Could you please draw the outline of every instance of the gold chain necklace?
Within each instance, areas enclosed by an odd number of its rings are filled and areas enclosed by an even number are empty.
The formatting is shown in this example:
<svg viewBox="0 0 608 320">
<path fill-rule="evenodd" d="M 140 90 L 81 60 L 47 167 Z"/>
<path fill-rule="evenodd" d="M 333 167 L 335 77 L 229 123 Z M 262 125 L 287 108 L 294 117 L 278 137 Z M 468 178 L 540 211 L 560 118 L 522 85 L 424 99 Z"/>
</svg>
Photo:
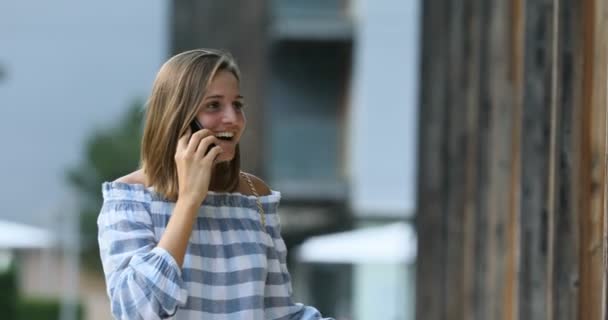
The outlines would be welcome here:
<svg viewBox="0 0 608 320">
<path fill-rule="evenodd" d="M 260 199 L 259 195 L 251 180 L 249 176 L 243 172 L 240 172 L 240 175 L 245 178 L 252 192 L 256 198 L 256 202 L 261 221 L 264 228 L 266 227 L 265 216 L 263 208 Z"/>
</svg>

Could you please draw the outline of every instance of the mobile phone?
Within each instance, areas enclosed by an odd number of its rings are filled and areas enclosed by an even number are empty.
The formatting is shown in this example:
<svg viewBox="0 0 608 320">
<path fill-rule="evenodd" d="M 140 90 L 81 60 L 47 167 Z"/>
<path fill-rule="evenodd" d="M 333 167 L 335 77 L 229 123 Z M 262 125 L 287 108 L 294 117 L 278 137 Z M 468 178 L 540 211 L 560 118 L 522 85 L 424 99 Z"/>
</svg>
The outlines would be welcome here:
<svg viewBox="0 0 608 320">
<path fill-rule="evenodd" d="M 197 119 L 195 119 L 190 123 L 190 127 L 193 134 L 194 133 L 198 131 L 203 129 L 203 127 Z"/>
<path fill-rule="evenodd" d="M 194 119 L 190 124 L 191 131 L 192 134 L 198 131 L 203 129 L 203 127 L 201 123 L 196 119 Z M 215 144 L 211 144 L 207 150 L 206 149 L 205 156 L 213 147 L 217 146 Z"/>
</svg>

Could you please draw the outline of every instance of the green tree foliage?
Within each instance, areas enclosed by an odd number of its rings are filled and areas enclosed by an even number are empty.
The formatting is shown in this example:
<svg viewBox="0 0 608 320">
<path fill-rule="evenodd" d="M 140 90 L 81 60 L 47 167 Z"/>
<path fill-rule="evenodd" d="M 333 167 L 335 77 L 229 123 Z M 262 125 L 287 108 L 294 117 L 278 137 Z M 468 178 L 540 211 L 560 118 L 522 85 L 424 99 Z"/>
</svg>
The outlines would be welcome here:
<svg viewBox="0 0 608 320">
<path fill-rule="evenodd" d="M 17 269 L 14 262 L 5 270 L 0 271 L 0 319 L 7 320 L 59 320 L 62 306 L 60 299 L 47 297 L 23 297 L 18 290 L 17 277 Z M 84 319 L 84 305 L 78 300 L 75 305 L 77 314 L 76 319 Z"/>
<path fill-rule="evenodd" d="M 3 315 L 0 318 L 13 319 L 16 317 L 16 309 L 18 292 L 17 287 L 17 277 L 15 265 L 11 264 L 9 268 L 0 272 L 0 313 Z"/>
<path fill-rule="evenodd" d="M 143 105 L 141 101 L 135 101 L 123 116 L 114 126 L 94 131 L 87 140 L 83 159 L 81 163 L 75 167 L 68 169 L 66 177 L 69 183 L 78 195 L 79 202 L 81 247 L 82 259 L 84 266 L 97 270 L 101 270 L 97 237 L 97 226 L 96 221 L 102 205 L 101 184 L 106 181 L 111 181 L 117 178 L 135 170 L 139 164 L 141 135 L 142 136 Z"/>
<path fill-rule="evenodd" d="M 41 297 L 30 297 L 28 298 L 21 298 L 17 304 L 16 309 L 17 310 L 15 318 L 6 318 L 7 320 L 11 319 L 22 320 L 61 320 L 61 311 L 62 305 L 60 300 L 55 298 Z M 84 305 L 80 302 L 76 302 L 75 309 L 76 307 L 76 319 L 79 320 L 84 319 L 85 311 Z"/>
</svg>

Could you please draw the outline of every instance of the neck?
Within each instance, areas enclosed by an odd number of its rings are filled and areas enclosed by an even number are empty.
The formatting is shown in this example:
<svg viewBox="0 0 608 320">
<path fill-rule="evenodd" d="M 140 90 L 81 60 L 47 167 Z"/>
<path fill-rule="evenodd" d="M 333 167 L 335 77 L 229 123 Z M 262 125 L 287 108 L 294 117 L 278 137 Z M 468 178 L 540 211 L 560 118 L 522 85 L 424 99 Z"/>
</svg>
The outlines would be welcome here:
<svg viewBox="0 0 608 320">
<path fill-rule="evenodd" d="M 211 179 L 210 184 L 209 190 L 216 192 L 231 192 L 235 191 L 238 187 L 239 181 L 239 170 L 234 168 L 232 162 L 227 162 L 223 163 L 219 163 L 214 167 Z"/>
</svg>

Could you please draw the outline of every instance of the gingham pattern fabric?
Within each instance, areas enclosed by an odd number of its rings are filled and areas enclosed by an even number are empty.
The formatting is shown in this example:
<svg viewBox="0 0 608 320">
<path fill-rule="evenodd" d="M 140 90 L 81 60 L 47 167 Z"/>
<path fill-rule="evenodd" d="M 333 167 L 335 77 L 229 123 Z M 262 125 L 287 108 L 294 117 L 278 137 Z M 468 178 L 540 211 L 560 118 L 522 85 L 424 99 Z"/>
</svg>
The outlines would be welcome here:
<svg viewBox="0 0 608 320">
<path fill-rule="evenodd" d="M 293 302 L 290 278 L 286 265 L 286 248 L 280 234 L 280 226 L 277 210 L 281 193 L 274 191 L 269 195 L 260 197 L 266 219 L 265 231 L 261 223 L 255 197 L 232 193 L 209 193 L 199 210 L 192 232 L 183 265 L 181 269 L 171 255 L 163 249 L 156 246 L 166 227 L 175 204 L 167 201 L 154 191 L 143 186 L 116 182 L 105 182 L 102 186 L 104 201 L 98 220 L 98 237 L 102 262 L 113 316 L 118 319 L 214 319 L 218 320 L 297 319 L 305 320 L 322 319 L 317 309 Z"/>
</svg>

